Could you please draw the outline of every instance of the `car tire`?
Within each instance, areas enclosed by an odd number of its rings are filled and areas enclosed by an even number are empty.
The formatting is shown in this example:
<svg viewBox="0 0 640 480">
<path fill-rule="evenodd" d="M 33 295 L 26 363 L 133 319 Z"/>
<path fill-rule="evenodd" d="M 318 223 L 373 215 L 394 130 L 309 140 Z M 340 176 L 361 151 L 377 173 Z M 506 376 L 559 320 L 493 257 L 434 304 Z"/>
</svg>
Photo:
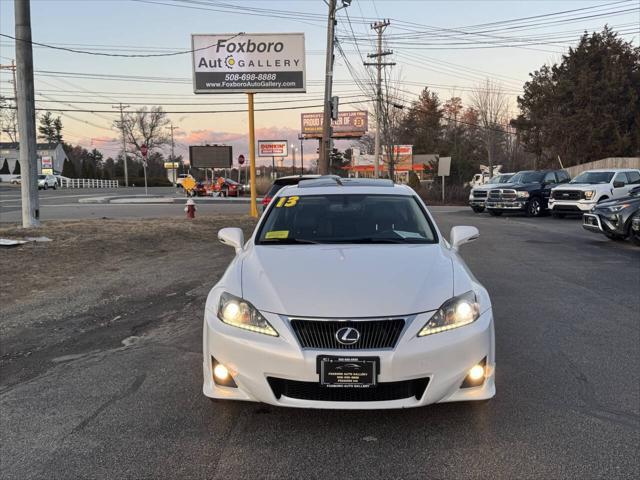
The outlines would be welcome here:
<svg viewBox="0 0 640 480">
<path fill-rule="evenodd" d="M 566 214 L 562 213 L 554 212 L 552 212 L 552 217 L 560 219 L 565 218 Z"/>
<path fill-rule="evenodd" d="M 52 188 L 54 189 L 52 190 L 56 190 L 57 189 L 57 185 L 55 183 Z"/>
<path fill-rule="evenodd" d="M 633 244 L 640 247 L 640 231 L 634 231 L 632 230 L 630 234 L 630 239 Z"/>
<path fill-rule="evenodd" d="M 500 211 L 488 209 L 489 214 L 492 216 L 500 216 L 504 213 L 501 211 Z"/>
<path fill-rule="evenodd" d="M 542 215 L 542 211 L 543 209 L 541 200 L 537 197 L 533 197 L 528 201 L 526 208 L 526 215 L 529 217 L 538 217 Z"/>
<path fill-rule="evenodd" d="M 485 209 L 484 207 L 474 206 L 473 205 L 472 210 L 476 213 L 482 213 Z"/>
</svg>

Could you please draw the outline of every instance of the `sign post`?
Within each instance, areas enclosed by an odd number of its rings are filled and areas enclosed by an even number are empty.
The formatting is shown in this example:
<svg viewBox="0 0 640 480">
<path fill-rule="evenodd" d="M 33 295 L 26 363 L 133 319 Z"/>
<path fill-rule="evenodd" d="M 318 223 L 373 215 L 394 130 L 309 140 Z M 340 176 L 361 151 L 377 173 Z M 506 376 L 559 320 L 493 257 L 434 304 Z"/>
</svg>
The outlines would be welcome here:
<svg viewBox="0 0 640 480">
<path fill-rule="evenodd" d="M 442 202 L 445 203 L 445 177 L 450 175 L 451 157 L 439 157 L 438 164 L 438 175 L 442 177 Z"/>
<path fill-rule="evenodd" d="M 147 182 L 147 160 L 148 148 L 146 144 L 143 144 L 140 148 L 141 153 L 143 158 L 143 169 L 144 173 L 145 191 L 145 196 L 148 195 Z"/>
<path fill-rule="evenodd" d="M 256 204 L 257 195 L 256 194 L 256 173 L 255 168 L 256 164 L 255 153 L 255 139 L 254 116 L 254 92 L 247 93 L 248 97 L 249 123 L 249 159 L 250 181 L 250 215 L 255 218 L 259 217 Z"/>
</svg>

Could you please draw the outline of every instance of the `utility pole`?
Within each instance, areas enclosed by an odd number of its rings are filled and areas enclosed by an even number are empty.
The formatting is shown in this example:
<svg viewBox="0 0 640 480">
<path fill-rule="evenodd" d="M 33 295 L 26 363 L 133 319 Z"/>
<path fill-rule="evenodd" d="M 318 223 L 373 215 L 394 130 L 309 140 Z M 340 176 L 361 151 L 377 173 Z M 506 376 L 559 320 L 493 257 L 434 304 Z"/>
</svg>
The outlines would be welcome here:
<svg viewBox="0 0 640 480">
<path fill-rule="evenodd" d="M 300 141 L 301 162 L 301 175 L 304 174 L 304 145 L 303 140 L 304 142 L 304 137 L 301 133 L 298 137 Z"/>
<path fill-rule="evenodd" d="M 371 29 L 375 30 L 378 36 L 377 43 L 377 53 L 371 54 L 367 54 L 368 58 L 376 58 L 376 63 L 365 62 L 364 66 L 375 66 L 377 70 L 376 99 L 376 122 L 375 145 L 374 155 L 375 159 L 374 164 L 374 174 L 375 178 L 379 178 L 380 174 L 380 154 L 381 130 L 382 102 L 383 98 L 382 93 L 382 68 L 385 66 L 392 66 L 396 63 L 386 63 L 382 62 L 382 57 L 393 54 L 393 51 L 382 51 L 382 36 L 388 25 L 390 25 L 389 19 L 371 24 Z"/>
<path fill-rule="evenodd" d="M 334 62 L 334 40 L 336 20 L 336 0 L 329 0 L 329 13 L 327 27 L 327 43 L 325 73 L 325 81 L 323 119 L 323 128 L 318 163 L 318 174 L 325 175 L 329 173 L 329 154 L 331 147 L 331 137 L 332 133 L 331 124 L 331 108 L 330 108 L 332 93 L 333 72 Z"/>
<path fill-rule="evenodd" d="M 125 181 L 125 186 L 128 187 L 128 168 L 127 164 L 126 143 L 126 137 L 124 117 L 124 109 L 129 107 L 129 105 L 124 105 L 121 103 L 116 106 L 112 106 L 112 108 L 120 110 L 121 122 L 122 133 L 123 151 L 124 173 Z"/>
<path fill-rule="evenodd" d="M 179 129 L 179 127 L 175 126 L 171 123 L 172 124 L 168 127 L 165 128 L 170 129 L 171 133 L 171 162 L 175 164 L 174 144 L 174 130 Z M 173 168 L 173 186 L 175 189 L 177 180 L 176 176 L 177 170 L 176 168 Z M 171 166 L 175 167 L 175 165 Z"/>
<path fill-rule="evenodd" d="M 21 188 L 22 224 L 24 228 L 36 227 L 40 225 L 39 216 L 39 201 L 37 179 L 37 157 L 34 86 L 32 44 L 30 10 L 30 0 L 14 0 L 15 21 L 17 86 L 16 106 L 18 110 L 19 157 L 21 172 Z"/>
<path fill-rule="evenodd" d="M 352 0 L 341 0 L 342 6 L 337 8 L 337 0 L 325 0 L 329 7 L 328 21 L 327 26 L 327 44 L 325 70 L 325 82 L 322 137 L 320 143 L 318 163 L 318 174 L 325 175 L 329 173 L 329 157 L 331 149 L 331 138 L 332 134 L 331 117 L 332 89 L 334 60 L 335 58 L 334 52 L 335 40 L 336 12 L 351 5 Z"/>
</svg>

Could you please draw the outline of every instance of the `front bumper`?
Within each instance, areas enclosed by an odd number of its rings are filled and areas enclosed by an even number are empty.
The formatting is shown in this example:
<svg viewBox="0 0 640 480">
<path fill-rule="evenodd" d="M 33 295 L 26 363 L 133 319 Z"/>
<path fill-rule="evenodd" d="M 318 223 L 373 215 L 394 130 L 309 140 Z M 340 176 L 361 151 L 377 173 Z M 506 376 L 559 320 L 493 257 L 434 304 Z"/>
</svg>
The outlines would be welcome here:
<svg viewBox="0 0 640 480">
<path fill-rule="evenodd" d="M 415 407 L 441 402 L 481 400 L 495 396 L 494 376 L 495 372 L 494 332 L 492 312 L 489 308 L 478 320 L 469 325 L 449 331 L 418 338 L 417 334 L 434 312 L 407 317 L 406 324 L 395 348 L 384 350 L 328 350 L 302 349 L 286 317 L 270 313 L 262 312 L 271 325 L 278 331 L 280 337 L 271 337 L 246 331 L 224 324 L 210 311 L 205 312 L 203 347 L 203 393 L 210 398 L 256 401 L 274 405 L 307 408 L 348 409 L 378 409 Z M 421 395 L 391 400 L 345 401 L 331 401 L 287 397 L 286 395 L 277 395 L 267 378 L 318 383 L 317 360 L 318 355 L 335 355 L 355 357 L 380 357 L 380 367 L 377 380 L 381 385 L 414 380 L 429 381 Z M 480 387 L 460 388 L 470 368 L 486 357 L 486 379 Z M 217 386 L 213 380 L 211 357 L 228 367 L 238 388 Z"/>
<path fill-rule="evenodd" d="M 619 213 L 611 213 L 606 213 L 608 214 L 596 213 L 587 213 L 583 214 L 583 228 L 589 231 L 599 233 L 625 235 L 625 222 L 623 216 Z"/>
<path fill-rule="evenodd" d="M 549 208 L 552 212 L 561 213 L 579 213 L 590 212 L 597 203 L 598 202 L 592 201 L 582 200 L 578 201 L 564 200 L 557 200 L 549 199 Z"/>
<path fill-rule="evenodd" d="M 485 204 L 487 209 L 497 210 L 516 211 L 526 211 L 528 200 L 517 200 L 509 201 L 505 200 L 497 201 L 487 200 Z"/>
<path fill-rule="evenodd" d="M 484 198 L 469 198 L 469 206 L 474 207 L 485 207 L 486 199 Z"/>
</svg>

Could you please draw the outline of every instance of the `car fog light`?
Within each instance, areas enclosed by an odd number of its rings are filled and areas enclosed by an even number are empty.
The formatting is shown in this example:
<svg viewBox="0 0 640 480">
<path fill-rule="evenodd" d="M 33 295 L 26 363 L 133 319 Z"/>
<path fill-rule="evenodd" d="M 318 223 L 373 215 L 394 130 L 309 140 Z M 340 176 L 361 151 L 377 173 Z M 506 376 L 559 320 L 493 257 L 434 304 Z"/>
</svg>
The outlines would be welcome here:
<svg viewBox="0 0 640 480">
<path fill-rule="evenodd" d="M 216 385 L 228 387 L 237 388 L 237 386 L 232 376 L 227 367 L 222 364 L 212 357 L 213 378 Z"/>
<path fill-rule="evenodd" d="M 481 379 L 484 375 L 484 367 L 480 365 L 475 365 L 469 372 L 468 376 L 471 380 L 476 381 Z"/>
<path fill-rule="evenodd" d="M 466 377 L 461 385 L 461 388 L 469 388 L 481 386 L 484 382 L 485 378 L 486 366 L 486 356 L 482 361 L 472 367 L 468 372 Z"/>
<path fill-rule="evenodd" d="M 214 374 L 218 380 L 223 381 L 227 380 L 229 376 L 229 373 L 227 368 L 221 364 L 217 364 L 214 368 Z"/>
</svg>

